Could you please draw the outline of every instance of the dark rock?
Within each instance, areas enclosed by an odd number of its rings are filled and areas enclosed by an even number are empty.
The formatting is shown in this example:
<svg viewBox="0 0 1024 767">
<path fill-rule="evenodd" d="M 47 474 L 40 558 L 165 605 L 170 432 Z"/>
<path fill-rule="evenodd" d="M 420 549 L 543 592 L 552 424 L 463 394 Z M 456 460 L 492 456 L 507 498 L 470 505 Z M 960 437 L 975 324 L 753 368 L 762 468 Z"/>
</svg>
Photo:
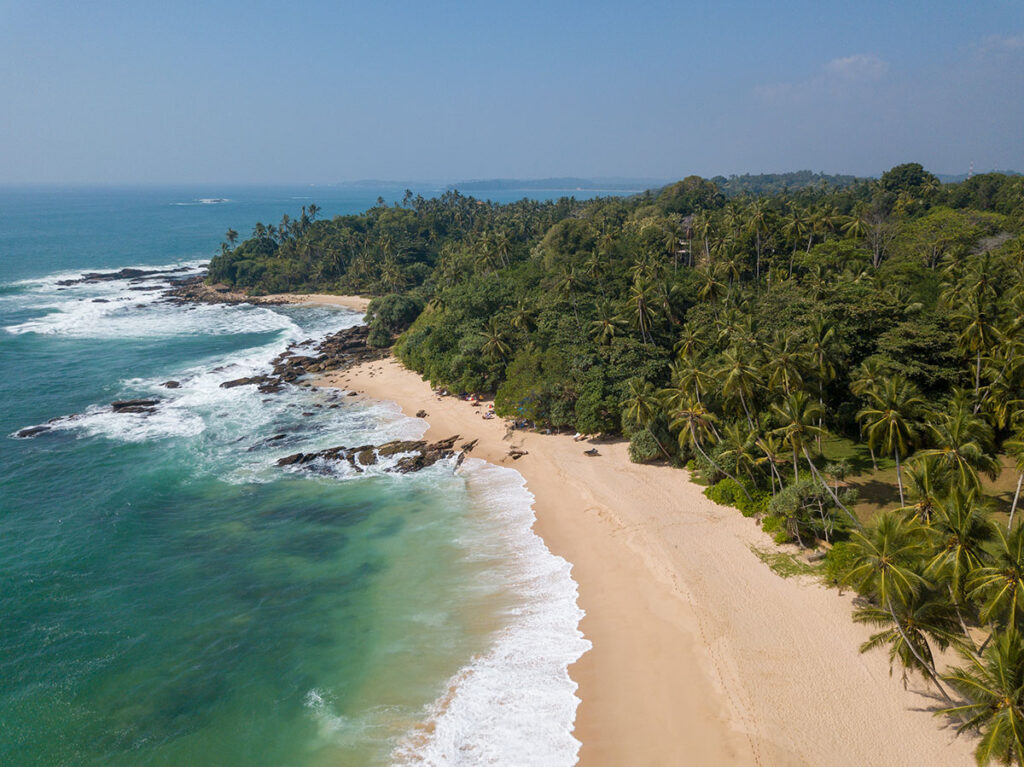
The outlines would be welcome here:
<svg viewBox="0 0 1024 767">
<path fill-rule="evenodd" d="M 16 437 L 21 438 L 28 438 L 33 437 L 41 433 L 49 431 L 52 427 L 40 425 L 40 426 L 29 427 L 21 430 L 16 433 Z"/>
<path fill-rule="evenodd" d="M 240 386 L 272 383 L 276 380 L 266 375 L 260 375 L 262 376 L 245 377 L 222 382 L 219 388 L 234 388 Z"/>
<path fill-rule="evenodd" d="M 316 459 L 331 461 L 345 461 L 358 472 L 362 472 L 362 467 L 376 464 L 379 458 L 396 455 L 401 455 L 394 467 L 385 470 L 401 473 L 416 471 L 432 465 L 437 462 L 454 456 L 453 446 L 458 439 L 457 435 L 431 444 L 421 440 L 394 440 L 378 446 L 366 445 L 350 448 L 342 446 L 331 448 L 313 453 L 297 453 L 277 460 L 277 466 L 286 466 L 307 464 Z"/>
<path fill-rule="evenodd" d="M 427 411 L 420 409 L 415 415 L 415 417 L 420 418 L 426 418 L 428 415 Z"/>
<path fill-rule="evenodd" d="M 97 298 L 93 299 L 92 298 L 92 302 L 97 303 L 110 303 L 109 299 Z"/>
<path fill-rule="evenodd" d="M 95 272 L 83 274 L 81 278 L 58 281 L 58 285 L 66 286 L 79 284 L 132 279 L 155 275 L 166 275 L 188 271 L 188 266 L 167 270 L 148 270 L 128 268 L 122 269 L 116 272 L 99 273 Z"/>
<path fill-rule="evenodd" d="M 175 389 L 180 388 L 180 382 L 175 380 L 170 380 L 163 383 L 162 386 L 169 389 Z"/>
<path fill-rule="evenodd" d="M 117 401 L 110 403 L 113 411 L 119 413 L 152 413 L 159 402 L 157 399 L 138 399 L 134 400 Z"/>
</svg>

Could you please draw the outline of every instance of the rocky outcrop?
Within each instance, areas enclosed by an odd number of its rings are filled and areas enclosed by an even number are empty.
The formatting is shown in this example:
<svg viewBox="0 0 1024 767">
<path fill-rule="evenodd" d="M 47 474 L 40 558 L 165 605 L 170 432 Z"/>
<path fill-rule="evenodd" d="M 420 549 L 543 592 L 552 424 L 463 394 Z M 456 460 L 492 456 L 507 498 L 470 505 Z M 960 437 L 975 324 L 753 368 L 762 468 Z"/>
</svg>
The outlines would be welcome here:
<svg viewBox="0 0 1024 767">
<path fill-rule="evenodd" d="M 296 381 L 303 376 L 343 369 L 365 361 L 380 359 L 384 356 L 384 352 L 367 346 L 366 341 L 369 331 L 367 326 L 358 326 L 341 330 L 328 336 L 309 353 L 297 353 L 297 350 L 311 345 L 314 341 L 308 340 L 291 346 L 271 361 L 272 374 L 246 377 L 221 382 L 220 387 L 227 388 L 256 384 L 261 392 L 272 393 L 280 391 L 285 385 Z"/>
<path fill-rule="evenodd" d="M 296 453 L 277 460 L 277 466 L 300 466 L 315 470 L 318 466 L 310 466 L 317 461 L 321 467 L 326 462 L 347 462 L 357 473 L 362 473 L 365 467 L 375 465 L 380 459 L 397 455 L 401 456 L 393 466 L 383 469 L 390 472 L 405 473 L 417 471 L 454 456 L 456 452 L 454 448 L 458 435 L 431 444 L 424 440 L 395 440 L 377 446 L 365 445 L 354 447 L 341 446 L 309 453 Z"/>
<path fill-rule="evenodd" d="M 127 268 L 114 272 L 93 272 L 84 274 L 79 278 L 58 281 L 57 285 L 68 286 L 86 283 L 93 283 L 120 280 L 137 279 L 147 277 L 169 275 L 188 271 L 189 267 L 180 267 L 175 269 L 153 270 Z"/>
<path fill-rule="evenodd" d="M 52 427 L 44 425 L 40 425 L 22 429 L 14 435 L 18 438 L 30 438 L 42 433 L 49 431 Z"/>
<path fill-rule="evenodd" d="M 176 285 L 163 294 L 172 301 L 179 303 L 212 303 L 231 304 L 254 303 L 254 300 L 243 292 L 232 290 L 229 286 L 219 283 L 210 285 L 205 282 L 205 275 L 200 275 L 179 281 Z M 261 298 L 258 303 L 270 305 L 278 305 L 287 303 L 286 301 Z"/>
<path fill-rule="evenodd" d="M 116 401 L 111 403 L 112 410 L 116 413 L 138 413 L 149 414 L 155 411 L 156 406 L 160 401 L 156 399 L 133 399 L 135 400 Z"/>
</svg>

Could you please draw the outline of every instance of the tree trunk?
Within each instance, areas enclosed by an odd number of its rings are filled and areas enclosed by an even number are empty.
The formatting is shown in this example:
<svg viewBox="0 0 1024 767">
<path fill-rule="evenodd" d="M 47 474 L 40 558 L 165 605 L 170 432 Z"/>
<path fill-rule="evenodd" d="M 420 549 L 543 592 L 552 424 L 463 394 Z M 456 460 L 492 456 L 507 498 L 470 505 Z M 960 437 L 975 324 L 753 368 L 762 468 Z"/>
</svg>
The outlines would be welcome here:
<svg viewBox="0 0 1024 767">
<path fill-rule="evenodd" d="M 901 508 L 905 506 L 904 494 L 903 490 L 900 459 L 898 449 L 894 453 L 896 463 L 897 477 L 900 499 L 900 504 Z"/>
<path fill-rule="evenodd" d="M 753 501 L 745 486 L 737 480 L 709 457 L 701 447 L 697 438 L 695 428 L 691 421 L 690 426 L 691 436 L 693 439 L 695 447 L 706 460 L 719 471 L 738 485 L 744 493 L 748 500 Z"/>
<path fill-rule="evenodd" d="M 921 665 L 927 674 L 935 684 L 937 688 L 944 698 L 953 706 L 954 702 L 940 682 L 937 674 L 932 666 L 924 661 L 913 644 L 906 635 L 901 624 L 892 607 L 891 600 L 887 600 L 886 607 L 896 626 L 898 633 L 900 634 L 908 648 Z"/>
<path fill-rule="evenodd" d="M 792 446 L 793 454 L 794 482 L 799 482 L 798 459 L 798 454 L 797 447 L 794 442 Z"/>
<path fill-rule="evenodd" d="M 1013 518 L 1018 502 L 1021 490 L 1022 484 L 1024 481 L 1024 472 L 1021 472 L 1019 476 L 1012 504 L 1008 522 L 1008 533 L 1012 527 Z"/>
<path fill-rule="evenodd" d="M 805 446 L 804 454 L 812 473 L 831 496 L 839 508 L 843 510 L 858 529 L 863 530 L 863 526 L 860 522 L 841 502 L 828 484 L 818 471 L 810 457 L 810 456 Z"/>
</svg>

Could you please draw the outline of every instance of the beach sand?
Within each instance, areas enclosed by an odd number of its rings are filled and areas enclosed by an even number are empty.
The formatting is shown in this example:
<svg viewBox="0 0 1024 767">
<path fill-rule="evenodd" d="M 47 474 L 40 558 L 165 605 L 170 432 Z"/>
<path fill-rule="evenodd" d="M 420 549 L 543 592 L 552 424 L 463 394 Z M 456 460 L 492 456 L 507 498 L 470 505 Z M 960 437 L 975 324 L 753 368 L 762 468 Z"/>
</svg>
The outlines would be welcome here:
<svg viewBox="0 0 1024 767">
<path fill-rule="evenodd" d="M 351 295 L 313 294 L 285 293 L 283 294 L 270 294 L 259 297 L 253 297 L 246 299 L 254 303 L 261 303 L 319 305 L 335 306 L 365 312 L 372 297 Z"/>
<path fill-rule="evenodd" d="M 736 510 L 715 505 L 679 469 L 631 464 L 624 443 L 575 443 L 571 436 L 508 431 L 502 419 L 483 420 L 486 409 L 452 397 L 439 398 L 420 377 L 390 358 L 326 376 L 318 382 L 398 403 L 406 414 L 427 410 L 428 440 L 458 435 L 480 441 L 471 455 L 520 470 L 536 500 L 537 530 L 552 551 L 570 561 L 586 615 L 580 627 L 594 647 L 569 669 L 581 696 L 574 735 L 581 740 L 580 763 L 585 766 L 756 765 L 973 765 L 972 740 L 960 737 L 930 712 L 941 702 L 917 679 L 905 691 L 898 671 L 891 677 L 885 651 L 857 652 L 871 631 L 851 621 L 852 600 L 805 577 L 781 579 L 751 549 L 775 549 L 769 537 Z M 508 456 L 512 446 L 528 452 L 517 461 Z M 600 456 L 583 455 L 593 445 Z"/>
</svg>

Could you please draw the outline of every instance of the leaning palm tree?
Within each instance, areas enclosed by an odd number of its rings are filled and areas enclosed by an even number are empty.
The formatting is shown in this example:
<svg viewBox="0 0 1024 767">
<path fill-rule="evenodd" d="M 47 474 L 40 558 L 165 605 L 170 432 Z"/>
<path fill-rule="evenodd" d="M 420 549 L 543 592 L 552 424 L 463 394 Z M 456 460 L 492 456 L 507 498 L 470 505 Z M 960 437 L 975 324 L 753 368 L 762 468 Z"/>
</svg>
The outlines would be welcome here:
<svg viewBox="0 0 1024 767">
<path fill-rule="evenodd" d="M 803 380 L 804 374 L 810 365 L 810 360 L 806 352 L 802 347 L 795 333 L 784 334 L 776 332 L 771 346 L 767 353 L 767 361 L 764 365 L 770 387 L 782 390 L 783 394 L 788 396 Z"/>
<path fill-rule="evenodd" d="M 950 490 L 950 476 L 947 468 L 936 457 L 932 456 L 909 464 L 906 470 L 908 494 L 914 502 L 902 508 L 923 524 L 930 523 L 938 511 L 942 499 Z"/>
<path fill-rule="evenodd" d="M 978 657 L 969 651 L 961 651 L 967 665 L 954 669 L 943 677 L 964 699 L 963 703 L 941 710 L 938 714 L 953 715 L 963 720 L 957 733 L 970 730 L 982 734 L 974 753 L 977 763 L 981 767 L 994 762 L 1004 765 L 1021 765 L 1024 761 L 1024 644 L 1018 631 L 1010 630 L 1003 634 Z"/>
<path fill-rule="evenodd" d="M 656 389 L 649 381 L 635 377 L 629 381 L 627 394 L 620 404 L 623 408 L 623 416 L 636 422 L 647 431 L 654 440 L 667 459 L 671 457 L 650 427 L 661 413 L 661 401 L 658 397 Z"/>
<path fill-rule="evenodd" d="M 975 358 L 975 399 L 980 400 L 982 355 L 1000 340 L 1001 334 L 993 321 L 993 308 L 979 293 L 971 296 L 952 317 L 954 325 L 960 332 L 958 340 L 961 351 L 966 354 L 973 354 Z"/>
<path fill-rule="evenodd" d="M 734 476 L 725 470 L 707 454 L 703 448 L 702 443 L 713 432 L 715 416 L 696 400 L 692 400 L 684 403 L 672 413 L 670 425 L 670 429 L 678 432 L 678 440 L 681 448 L 692 447 L 712 466 L 723 475 L 736 482 L 749 500 L 750 496 L 745 486 L 736 480 Z"/>
<path fill-rule="evenodd" d="M 918 641 L 907 633 L 904 621 L 920 608 L 921 596 L 931 585 L 919 572 L 921 558 L 926 550 L 924 537 L 920 529 L 904 516 L 889 513 L 882 516 L 876 524 L 864 531 L 854 531 L 850 541 L 854 557 L 847 577 L 857 588 L 859 592 L 872 598 L 880 610 L 888 614 L 892 626 L 902 641 L 898 652 L 908 652 L 915 660 L 914 667 L 924 672 L 935 684 L 944 697 L 949 697 L 936 675 L 930 656 L 922 653 Z M 866 622 L 878 623 L 878 613 L 872 612 L 863 616 Z"/>
<path fill-rule="evenodd" d="M 719 454 L 721 460 L 735 466 L 737 473 L 745 473 L 752 482 L 756 481 L 754 471 L 760 464 L 758 455 L 756 451 L 757 431 L 754 427 L 744 428 L 739 422 L 728 424 L 722 428 L 722 449 Z"/>
<path fill-rule="evenodd" d="M 901 508 L 905 504 L 901 466 L 901 458 L 908 454 L 916 438 L 917 427 L 915 422 L 917 414 L 924 404 L 915 387 L 900 375 L 888 379 L 878 388 L 867 392 L 872 405 L 858 412 L 858 418 L 863 424 L 871 449 L 879 448 L 895 457 Z"/>
<path fill-rule="evenodd" d="M 878 605 L 866 604 L 858 608 L 853 615 L 854 621 L 873 625 L 882 629 L 862 643 L 859 649 L 863 653 L 878 647 L 889 647 L 890 675 L 897 660 L 902 667 L 902 681 L 906 689 L 909 671 L 916 670 L 933 681 L 937 678 L 932 643 L 942 651 L 952 645 L 958 647 L 963 645 L 957 613 L 948 600 L 928 590 L 923 590 L 909 596 L 907 603 L 895 602 L 892 611 Z"/>
</svg>

